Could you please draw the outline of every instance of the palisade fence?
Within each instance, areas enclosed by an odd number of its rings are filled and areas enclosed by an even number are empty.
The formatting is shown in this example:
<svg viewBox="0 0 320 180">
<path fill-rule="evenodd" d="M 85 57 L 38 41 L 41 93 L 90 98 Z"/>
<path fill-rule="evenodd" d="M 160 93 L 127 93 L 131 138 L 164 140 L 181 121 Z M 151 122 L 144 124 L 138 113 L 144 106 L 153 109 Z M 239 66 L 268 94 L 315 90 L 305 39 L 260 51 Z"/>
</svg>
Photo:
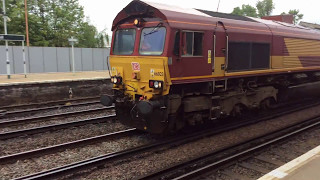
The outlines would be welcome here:
<svg viewBox="0 0 320 180">
<path fill-rule="evenodd" d="M 72 70 L 71 48 L 65 47 L 25 47 L 27 68 L 27 73 L 36 73 L 59 72 L 71 72 Z M 75 71 L 91 71 L 108 70 L 107 61 L 107 56 L 109 56 L 110 48 L 74 48 L 75 58 Z M 23 73 L 23 55 L 21 46 L 9 46 L 9 56 L 11 68 L 11 74 L 19 74 Z M 6 74 L 6 59 L 5 46 L 0 46 L 0 74 Z"/>
</svg>

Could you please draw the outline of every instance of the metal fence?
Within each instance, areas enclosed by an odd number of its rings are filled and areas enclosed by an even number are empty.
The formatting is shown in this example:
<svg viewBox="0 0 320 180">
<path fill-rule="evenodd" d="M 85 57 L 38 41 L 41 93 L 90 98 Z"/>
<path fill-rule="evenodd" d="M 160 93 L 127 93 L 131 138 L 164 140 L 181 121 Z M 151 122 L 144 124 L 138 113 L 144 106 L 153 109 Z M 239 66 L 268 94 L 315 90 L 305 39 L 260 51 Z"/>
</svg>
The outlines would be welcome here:
<svg viewBox="0 0 320 180">
<path fill-rule="evenodd" d="M 61 47 L 26 47 L 26 53 L 27 73 L 34 73 L 57 72 L 68 72 L 72 71 L 71 48 Z M 75 71 L 89 71 L 104 70 L 108 70 L 107 61 L 107 57 L 109 54 L 109 48 L 75 48 Z M 22 47 L 18 46 L 9 46 L 9 56 L 11 68 L 11 74 L 19 74 L 23 73 L 23 58 Z M 0 74 L 6 74 L 6 61 L 5 48 L 4 46 L 0 46 Z"/>
</svg>

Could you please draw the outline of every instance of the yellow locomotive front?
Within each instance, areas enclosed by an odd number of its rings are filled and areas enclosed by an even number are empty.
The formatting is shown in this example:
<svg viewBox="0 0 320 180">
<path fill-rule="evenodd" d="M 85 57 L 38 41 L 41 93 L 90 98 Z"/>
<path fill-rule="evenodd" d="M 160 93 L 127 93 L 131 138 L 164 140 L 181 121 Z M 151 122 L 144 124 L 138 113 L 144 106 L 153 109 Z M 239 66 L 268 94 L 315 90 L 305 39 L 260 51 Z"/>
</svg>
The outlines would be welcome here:
<svg viewBox="0 0 320 180">
<path fill-rule="evenodd" d="M 159 22 L 145 26 L 136 18 L 131 25 L 119 25 L 114 32 L 113 41 L 111 48 L 110 62 L 111 68 L 111 81 L 113 84 L 114 96 L 103 96 L 101 100 L 104 105 L 109 105 L 115 103 L 117 117 L 120 122 L 129 126 L 155 133 L 161 133 L 167 128 L 167 119 L 168 115 L 167 108 L 167 102 L 166 98 L 169 93 L 171 82 L 168 67 L 168 57 L 165 56 L 165 48 L 167 33 L 167 28 Z"/>
</svg>

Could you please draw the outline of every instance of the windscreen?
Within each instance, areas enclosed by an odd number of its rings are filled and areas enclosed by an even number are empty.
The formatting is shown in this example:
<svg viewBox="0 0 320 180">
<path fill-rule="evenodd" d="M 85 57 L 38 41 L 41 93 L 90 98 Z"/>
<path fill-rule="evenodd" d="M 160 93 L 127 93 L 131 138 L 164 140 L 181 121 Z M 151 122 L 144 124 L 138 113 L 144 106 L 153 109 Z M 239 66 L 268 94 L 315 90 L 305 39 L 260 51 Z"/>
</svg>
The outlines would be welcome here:
<svg viewBox="0 0 320 180">
<path fill-rule="evenodd" d="M 136 30 L 134 29 L 124 29 L 122 30 L 117 30 L 115 36 L 114 43 L 113 54 L 120 55 L 129 55 L 133 53 L 134 49 L 135 38 L 136 34 Z"/>
<path fill-rule="evenodd" d="M 164 27 L 154 27 L 150 28 L 144 28 L 142 31 L 141 35 L 139 53 L 142 55 L 161 55 L 163 52 L 165 39 L 166 33 L 166 28 Z"/>
</svg>

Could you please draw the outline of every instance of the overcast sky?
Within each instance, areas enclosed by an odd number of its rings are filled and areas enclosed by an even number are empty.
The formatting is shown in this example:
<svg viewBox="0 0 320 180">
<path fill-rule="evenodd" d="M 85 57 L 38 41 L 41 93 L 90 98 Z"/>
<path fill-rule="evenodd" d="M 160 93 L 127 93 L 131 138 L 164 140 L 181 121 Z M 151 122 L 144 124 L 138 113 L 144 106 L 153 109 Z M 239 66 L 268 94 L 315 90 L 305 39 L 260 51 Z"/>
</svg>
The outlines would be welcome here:
<svg viewBox="0 0 320 180">
<path fill-rule="evenodd" d="M 90 18 L 92 24 L 96 26 L 98 29 L 100 31 L 106 28 L 110 31 L 112 24 L 113 20 L 119 11 L 121 11 L 125 6 L 131 2 L 131 0 L 80 0 L 80 5 L 84 6 L 85 15 Z M 314 23 L 320 23 L 320 0 L 273 0 L 275 7 L 273 11 L 272 15 L 277 15 L 283 12 L 287 12 L 291 9 L 299 9 L 300 13 L 304 14 L 303 21 Z M 216 11 L 217 10 L 218 2 L 219 0 L 155 0 L 147 0 L 147 1 L 183 7 L 190 8 L 195 8 L 207 10 Z M 220 3 L 219 12 L 229 13 L 232 12 L 233 8 L 239 6 L 243 4 L 249 4 L 255 7 L 257 0 L 220 0 Z"/>
</svg>

